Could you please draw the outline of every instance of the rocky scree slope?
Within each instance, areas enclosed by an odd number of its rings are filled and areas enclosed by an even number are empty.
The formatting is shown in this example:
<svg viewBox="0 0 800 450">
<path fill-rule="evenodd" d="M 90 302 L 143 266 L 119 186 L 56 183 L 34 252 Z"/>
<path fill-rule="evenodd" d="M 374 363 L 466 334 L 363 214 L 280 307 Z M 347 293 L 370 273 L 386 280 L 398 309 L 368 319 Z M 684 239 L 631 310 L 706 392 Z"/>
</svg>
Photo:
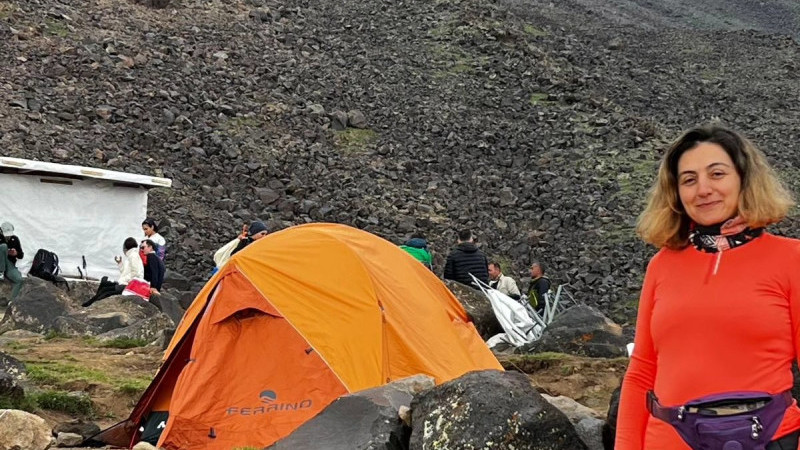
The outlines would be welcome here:
<svg viewBox="0 0 800 450">
<path fill-rule="evenodd" d="M 798 120 L 797 43 L 785 36 L 672 21 L 657 8 L 648 9 L 651 20 L 607 20 L 608 15 L 624 16 L 622 2 L 610 3 L 601 11 L 591 2 L 477 0 L 373 2 L 300 0 L 174 1 L 164 10 L 121 1 L 14 0 L 0 2 L 0 62 L 0 144 L 5 155 L 167 176 L 174 180 L 174 189 L 151 191 L 150 214 L 160 219 L 170 246 L 168 267 L 199 281 L 211 270 L 211 254 L 252 218 L 268 219 L 272 229 L 313 221 L 341 222 L 363 228 L 399 243 L 415 230 L 422 230 L 433 244 L 439 269 L 458 228 L 473 228 L 486 252 L 508 264 L 513 275 L 523 275 L 530 259 L 543 260 L 556 283 L 569 283 L 577 297 L 627 324 L 633 319 L 640 280 L 652 250 L 635 239 L 633 228 L 662 149 L 682 128 L 717 117 L 743 130 L 761 144 L 790 185 L 796 181 Z M 795 235 L 796 222 L 791 218 L 774 231 Z M 738 23 L 754 23 L 743 8 Z"/>
</svg>

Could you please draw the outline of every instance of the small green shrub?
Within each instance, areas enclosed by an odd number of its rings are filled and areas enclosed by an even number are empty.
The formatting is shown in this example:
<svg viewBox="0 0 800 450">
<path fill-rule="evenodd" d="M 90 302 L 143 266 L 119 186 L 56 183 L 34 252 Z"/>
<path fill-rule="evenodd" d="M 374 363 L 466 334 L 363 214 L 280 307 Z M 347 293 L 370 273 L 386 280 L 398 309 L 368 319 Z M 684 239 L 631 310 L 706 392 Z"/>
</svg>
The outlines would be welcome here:
<svg viewBox="0 0 800 450">
<path fill-rule="evenodd" d="M 93 406 L 90 398 L 79 395 L 74 395 L 64 391 L 53 391 L 47 390 L 30 394 L 30 398 L 41 408 L 70 414 L 89 415 L 93 415 Z"/>
</svg>

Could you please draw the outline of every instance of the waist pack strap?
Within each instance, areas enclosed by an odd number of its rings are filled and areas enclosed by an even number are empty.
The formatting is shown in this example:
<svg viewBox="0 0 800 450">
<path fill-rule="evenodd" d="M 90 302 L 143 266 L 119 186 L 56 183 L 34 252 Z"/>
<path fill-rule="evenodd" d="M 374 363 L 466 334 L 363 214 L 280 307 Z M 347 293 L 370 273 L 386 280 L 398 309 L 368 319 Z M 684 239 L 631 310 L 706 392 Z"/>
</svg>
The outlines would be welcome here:
<svg viewBox="0 0 800 450">
<path fill-rule="evenodd" d="M 672 423 L 683 420 L 686 410 L 686 406 L 664 407 L 660 403 L 652 390 L 647 392 L 647 398 L 646 403 L 648 411 L 656 418 L 668 423 Z M 787 390 L 778 394 L 771 395 L 772 401 L 779 401 L 786 409 L 792 404 L 793 400 L 791 390 Z"/>
</svg>

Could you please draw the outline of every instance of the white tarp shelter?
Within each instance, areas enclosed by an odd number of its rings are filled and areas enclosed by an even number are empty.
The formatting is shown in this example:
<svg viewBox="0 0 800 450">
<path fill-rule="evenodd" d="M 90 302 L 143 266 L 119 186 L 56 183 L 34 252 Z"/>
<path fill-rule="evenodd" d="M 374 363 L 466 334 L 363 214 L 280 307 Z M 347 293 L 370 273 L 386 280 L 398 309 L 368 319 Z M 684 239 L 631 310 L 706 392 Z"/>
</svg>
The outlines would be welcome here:
<svg viewBox="0 0 800 450">
<path fill-rule="evenodd" d="M 24 259 L 17 261 L 17 268 L 26 276 L 37 249 L 43 248 L 56 253 L 59 257 L 62 276 L 79 278 L 82 271 L 87 278 L 98 279 L 105 275 L 116 280 L 119 272 L 113 256 L 122 254 L 123 240 L 132 236 L 138 241 L 144 238 L 140 223 L 146 218 L 148 189 L 156 187 L 171 187 L 171 179 L 125 173 L 93 168 L 4 157 L 0 158 L 0 223 L 7 221 L 13 224 L 24 251 Z"/>
</svg>

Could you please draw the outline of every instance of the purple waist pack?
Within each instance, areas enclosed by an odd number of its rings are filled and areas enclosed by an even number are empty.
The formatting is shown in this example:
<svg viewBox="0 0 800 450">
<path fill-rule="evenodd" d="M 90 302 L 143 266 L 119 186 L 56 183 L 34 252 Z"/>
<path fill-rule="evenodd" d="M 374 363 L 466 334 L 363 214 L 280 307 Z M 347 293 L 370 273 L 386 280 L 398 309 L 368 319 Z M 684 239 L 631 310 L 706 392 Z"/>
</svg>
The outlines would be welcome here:
<svg viewBox="0 0 800 450">
<path fill-rule="evenodd" d="M 673 426 L 687 444 L 694 450 L 764 450 L 778 429 L 787 408 L 791 405 L 793 401 L 790 390 L 774 395 L 763 392 L 737 391 L 711 395 L 692 400 L 681 406 L 667 407 L 661 406 L 652 390 L 647 393 L 647 408 L 653 416 Z"/>
</svg>

